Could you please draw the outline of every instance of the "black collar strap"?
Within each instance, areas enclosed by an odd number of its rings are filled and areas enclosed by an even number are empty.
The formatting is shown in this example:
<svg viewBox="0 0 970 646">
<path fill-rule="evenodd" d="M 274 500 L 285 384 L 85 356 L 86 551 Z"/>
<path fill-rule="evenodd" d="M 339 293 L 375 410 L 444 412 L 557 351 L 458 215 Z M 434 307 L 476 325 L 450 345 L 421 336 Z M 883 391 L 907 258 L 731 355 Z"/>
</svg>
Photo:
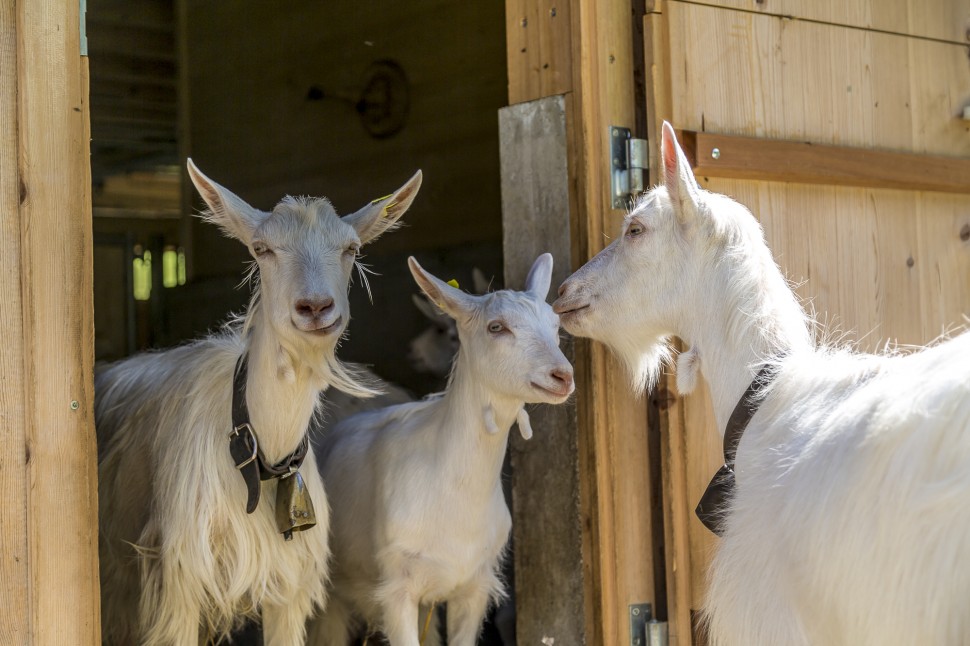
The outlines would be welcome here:
<svg viewBox="0 0 970 646">
<path fill-rule="evenodd" d="M 727 507 L 735 490 L 735 481 L 734 468 L 737 449 L 744 431 L 760 406 L 761 400 L 759 393 L 773 381 L 778 366 L 772 364 L 764 366 L 745 391 L 728 420 L 725 430 L 723 443 L 724 463 L 715 475 L 694 511 L 705 527 L 719 536 L 723 536 Z"/>
<path fill-rule="evenodd" d="M 305 433 L 303 439 L 294 452 L 278 464 L 272 465 L 267 464 L 261 452 L 256 434 L 251 424 L 246 399 L 247 371 L 247 362 L 245 353 L 237 360 L 233 382 L 232 417 L 232 430 L 229 434 L 229 450 L 236 466 L 245 481 L 248 490 L 247 513 L 253 513 L 257 507 L 260 497 L 260 481 L 284 476 L 292 473 L 300 467 L 308 451 L 309 435 Z"/>
</svg>

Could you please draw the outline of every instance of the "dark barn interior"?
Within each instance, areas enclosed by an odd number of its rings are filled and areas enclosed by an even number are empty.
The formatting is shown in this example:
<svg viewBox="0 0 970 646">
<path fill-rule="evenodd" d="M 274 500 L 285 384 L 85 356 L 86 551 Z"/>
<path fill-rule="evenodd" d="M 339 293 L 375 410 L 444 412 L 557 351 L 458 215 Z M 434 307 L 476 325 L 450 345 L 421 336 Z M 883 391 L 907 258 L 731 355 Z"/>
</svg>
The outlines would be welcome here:
<svg viewBox="0 0 970 646">
<path fill-rule="evenodd" d="M 328 196 L 339 213 L 348 213 L 400 186 L 417 169 L 424 171 L 424 184 L 401 229 L 365 250 L 365 261 L 379 275 L 372 277 L 373 305 L 358 281 L 351 292 L 353 320 L 340 356 L 372 366 L 375 372 L 421 395 L 441 384 L 411 367 L 407 360 L 408 342 L 428 325 L 410 299 L 417 291 L 406 268 L 406 256 L 413 254 L 430 270 L 469 286 L 474 266 L 490 278 L 500 276 L 502 267 L 497 110 L 506 103 L 504 9 L 501 3 L 456 3 L 426 0 L 404 3 L 368 1 L 245 5 L 231 2 L 175 3 L 165 0 L 92 0 L 87 9 L 91 64 L 92 160 L 95 202 L 97 359 L 112 360 L 148 347 L 164 347 L 200 335 L 243 307 L 250 292 L 239 284 L 249 256 L 243 246 L 193 216 L 202 205 L 184 175 L 184 158 L 190 155 L 205 173 L 260 209 L 270 209 L 284 194 Z"/>
</svg>

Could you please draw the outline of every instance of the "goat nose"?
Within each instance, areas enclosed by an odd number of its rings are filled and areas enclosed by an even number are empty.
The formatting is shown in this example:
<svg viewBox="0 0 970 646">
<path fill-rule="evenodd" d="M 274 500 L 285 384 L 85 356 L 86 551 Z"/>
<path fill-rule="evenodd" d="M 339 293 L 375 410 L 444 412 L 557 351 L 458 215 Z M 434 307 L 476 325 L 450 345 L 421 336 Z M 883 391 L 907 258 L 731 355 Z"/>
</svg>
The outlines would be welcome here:
<svg viewBox="0 0 970 646">
<path fill-rule="evenodd" d="M 295 307 L 297 313 L 304 317 L 313 318 L 317 317 L 324 313 L 332 307 L 334 302 L 332 298 L 304 298 L 297 301 Z"/>
<path fill-rule="evenodd" d="M 564 389 L 568 389 L 572 385 L 573 379 L 573 374 L 572 370 L 560 368 L 550 371 L 550 376 L 556 383 L 561 384 Z"/>
<path fill-rule="evenodd" d="M 558 291 L 558 297 L 562 297 L 568 289 L 568 282 L 570 281 L 565 281 L 559 286 Z"/>
</svg>

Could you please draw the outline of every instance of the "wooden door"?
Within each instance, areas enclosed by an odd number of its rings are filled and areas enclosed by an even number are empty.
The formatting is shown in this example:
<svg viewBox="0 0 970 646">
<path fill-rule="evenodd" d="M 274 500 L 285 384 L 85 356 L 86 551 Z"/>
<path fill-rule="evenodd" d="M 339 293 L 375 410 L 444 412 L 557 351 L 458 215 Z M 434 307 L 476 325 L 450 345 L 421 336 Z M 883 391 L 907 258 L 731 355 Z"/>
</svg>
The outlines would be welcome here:
<svg viewBox="0 0 970 646">
<path fill-rule="evenodd" d="M 970 102 L 970 64 L 968 58 L 970 0 L 709 0 L 703 4 L 681 0 L 655 0 L 644 19 L 648 117 L 654 169 L 658 169 L 657 146 L 662 118 L 684 131 L 729 135 L 716 153 L 700 134 L 695 137 L 695 173 L 704 188 L 729 194 L 748 206 L 762 222 L 769 246 L 807 308 L 814 311 L 830 339 L 854 341 L 862 351 L 879 351 L 886 343 L 923 344 L 962 324 L 970 317 L 970 123 L 961 116 Z M 663 409 L 664 508 L 670 644 L 682 646 L 703 641 L 691 623 L 704 598 L 706 567 L 718 540 L 695 519 L 692 509 L 723 458 L 705 386 L 689 397 L 679 398 L 671 378 L 659 398 Z M 773 141 L 793 141 L 834 146 L 821 152 L 834 168 L 866 151 L 886 151 L 876 163 L 862 163 L 862 178 L 833 170 L 827 179 L 805 172 L 809 162 L 800 157 L 783 171 L 758 161 Z M 753 172 L 745 173 L 728 160 L 753 160 Z M 956 172 L 943 193 L 935 180 Z M 905 168 L 903 183 L 890 179 Z"/>
</svg>

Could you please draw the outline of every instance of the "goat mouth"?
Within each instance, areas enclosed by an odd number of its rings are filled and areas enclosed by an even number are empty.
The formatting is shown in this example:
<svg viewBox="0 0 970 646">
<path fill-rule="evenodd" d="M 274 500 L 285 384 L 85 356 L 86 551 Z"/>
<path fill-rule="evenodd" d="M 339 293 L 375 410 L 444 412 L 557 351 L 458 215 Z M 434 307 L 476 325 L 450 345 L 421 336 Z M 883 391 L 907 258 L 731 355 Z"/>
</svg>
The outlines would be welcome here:
<svg viewBox="0 0 970 646">
<path fill-rule="evenodd" d="M 342 315 L 339 315 L 331 324 L 313 329 L 301 329 L 305 332 L 317 336 L 325 336 L 332 333 L 338 329 L 342 321 Z"/>
<path fill-rule="evenodd" d="M 543 386 L 535 382 L 530 382 L 530 385 L 535 389 L 558 399 L 566 399 L 572 392 L 570 388 L 560 389 L 554 389 Z"/>
<path fill-rule="evenodd" d="M 554 305 L 554 311 L 562 318 L 575 317 L 581 312 L 590 308 L 590 303 L 583 304 L 565 308 L 561 307 L 557 309 Z"/>
</svg>

